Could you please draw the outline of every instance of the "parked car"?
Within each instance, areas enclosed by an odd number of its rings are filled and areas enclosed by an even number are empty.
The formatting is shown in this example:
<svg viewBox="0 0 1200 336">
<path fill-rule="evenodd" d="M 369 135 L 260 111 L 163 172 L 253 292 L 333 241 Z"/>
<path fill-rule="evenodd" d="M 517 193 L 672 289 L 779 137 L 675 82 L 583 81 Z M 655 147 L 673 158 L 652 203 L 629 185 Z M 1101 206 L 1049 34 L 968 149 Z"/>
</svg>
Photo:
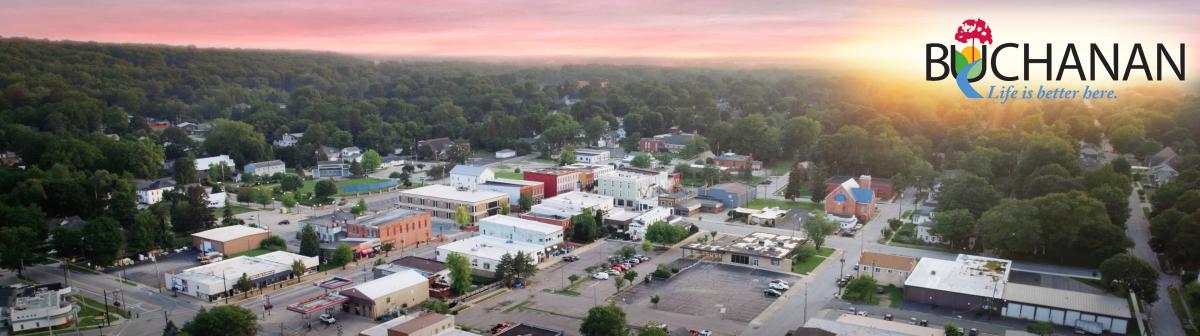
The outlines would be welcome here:
<svg viewBox="0 0 1200 336">
<path fill-rule="evenodd" d="M 788 286 L 790 286 L 791 285 L 787 282 L 781 279 L 774 279 L 776 280 L 772 280 L 771 283 L 776 283 Z"/>
<path fill-rule="evenodd" d="M 650 259 L 650 258 L 646 256 L 642 256 L 638 258 L 644 262 L 649 261 Z"/>
<path fill-rule="evenodd" d="M 930 326 L 928 320 L 922 319 L 919 323 L 918 325 L 926 327 Z"/>
<path fill-rule="evenodd" d="M 323 314 L 319 316 L 319 320 L 323 323 L 328 324 L 333 324 L 337 322 L 336 318 L 329 314 Z"/>
<path fill-rule="evenodd" d="M 580 260 L 579 259 L 579 257 L 574 255 L 568 255 L 563 257 L 563 260 L 568 262 L 572 262 Z"/>
<path fill-rule="evenodd" d="M 883 319 L 887 321 L 894 321 L 894 318 L 892 314 L 889 313 L 884 315 Z"/>
<path fill-rule="evenodd" d="M 593 275 L 593 277 L 594 279 L 599 280 L 606 280 L 609 278 L 609 274 L 604 272 L 599 272 Z"/>
<path fill-rule="evenodd" d="M 772 289 L 765 289 L 763 292 L 766 297 L 772 297 L 772 298 L 781 296 L 783 294 L 782 293 L 776 290 Z"/>
<path fill-rule="evenodd" d="M 769 283 L 767 288 L 779 291 L 786 291 L 791 288 L 787 285 L 782 284 L 778 283 Z"/>
<path fill-rule="evenodd" d="M 869 314 L 867 311 L 858 311 L 857 310 L 856 315 L 865 317 L 870 315 Z"/>
<path fill-rule="evenodd" d="M 286 219 L 285 219 L 277 223 L 280 225 L 288 225 L 290 224 L 290 220 Z"/>
<path fill-rule="evenodd" d="M 615 276 L 619 276 L 623 273 L 620 271 L 615 269 L 611 269 L 606 272 L 609 274 Z"/>
<path fill-rule="evenodd" d="M 978 331 L 976 328 L 972 328 L 970 329 L 969 329 L 966 335 L 969 336 L 978 336 Z"/>
</svg>

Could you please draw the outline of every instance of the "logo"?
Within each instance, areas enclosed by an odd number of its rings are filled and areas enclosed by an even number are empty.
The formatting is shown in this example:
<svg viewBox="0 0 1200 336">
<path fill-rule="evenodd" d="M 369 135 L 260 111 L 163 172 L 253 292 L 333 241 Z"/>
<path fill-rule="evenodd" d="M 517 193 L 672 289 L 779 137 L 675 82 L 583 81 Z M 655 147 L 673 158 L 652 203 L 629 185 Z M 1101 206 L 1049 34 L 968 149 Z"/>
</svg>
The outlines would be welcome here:
<svg viewBox="0 0 1200 336">
<path fill-rule="evenodd" d="M 977 66 L 981 63 L 983 53 L 975 47 L 975 43 L 986 44 L 992 44 L 992 31 L 985 21 L 981 19 L 967 20 L 962 22 L 954 36 L 955 40 L 960 43 L 970 43 L 970 46 L 965 46 L 961 52 L 954 53 L 956 77 L 956 83 L 964 95 L 969 98 L 983 98 L 970 84 L 970 78 L 979 76 L 983 69 Z"/>
</svg>

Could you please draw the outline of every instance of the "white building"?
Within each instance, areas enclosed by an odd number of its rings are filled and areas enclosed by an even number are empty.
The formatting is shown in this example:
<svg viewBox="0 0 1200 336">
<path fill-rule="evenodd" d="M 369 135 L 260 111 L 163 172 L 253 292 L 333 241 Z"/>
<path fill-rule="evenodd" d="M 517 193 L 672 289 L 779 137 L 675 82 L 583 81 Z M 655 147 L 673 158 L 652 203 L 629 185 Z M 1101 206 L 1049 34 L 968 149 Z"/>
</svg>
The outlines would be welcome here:
<svg viewBox="0 0 1200 336">
<path fill-rule="evenodd" d="M 279 138 L 281 139 L 274 140 L 273 144 L 277 147 L 289 147 L 294 145 L 298 143 L 303 136 L 303 133 L 285 133 Z"/>
<path fill-rule="evenodd" d="M 545 199 L 539 204 L 532 206 L 529 213 L 544 217 L 551 217 L 568 218 L 582 213 L 584 209 L 592 209 L 592 211 L 601 211 L 607 213 L 611 213 L 614 209 L 614 197 L 573 191 L 550 198 Z"/>
<path fill-rule="evenodd" d="M 661 221 L 667 221 L 671 215 L 671 209 L 666 207 L 653 207 L 649 209 L 633 218 L 628 227 L 628 233 L 631 239 L 636 241 L 644 239 L 647 228 L 652 224 Z"/>
<path fill-rule="evenodd" d="M 543 188 L 544 183 L 537 181 L 517 180 L 500 178 L 496 178 L 478 185 L 478 190 L 484 190 L 504 193 L 509 195 L 509 203 L 513 205 L 519 204 L 519 200 L 523 190 L 534 189 L 534 191 L 530 192 L 532 199 L 532 204 L 537 204 L 544 196 Z"/>
<path fill-rule="evenodd" d="M 201 266 L 188 269 L 176 274 L 163 274 L 168 288 L 181 294 L 192 296 L 205 300 L 213 301 L 231 290 L 238 279 L 244 274 L 256 285 L 272 283 L 288 279 L 291 275 L 291 266 L 297 259 L 309 270 L 315 269 L 319 263 L 318 257 L 308 257 L 284 251 L 276 251 L 255 257 L 241 256 Z"/>
<path fill-rule="evenodd" d="M 535 256 L 535 260 L 539 261 L 546 255 L 541 245 L 529 243 L 512 241 L 502 238 L 481 235 L 474 237 L 445 244 L 438 246 L 435 255 L 436 259 L 441 262 L 446 262 L 450 253 L 458 253 L 464 255 L 470 262 L 473 269 L 488 273 L 494 273 L 501 258 L 506 254 L 515 255 L 519 252 Z"/>
<path fill-rule="evenodd" d="M 666 173 L 649 170 L 627 169 L 621 169 L 597 176 L 597 194 L 613 197 L 616 205 L 637 210 L 645 210 L 657 204 L 658 191 L 670 189 L 666 184 L 670 179 Z"/>
<path fill-rule="evenodd" d="M 150 180 L 136 179 L 134 181 L 137 187 L 138 203 L 149 205 L 157 203 L 161 201 L 164 193 L 172 191 L 175 189 L 175 184 L 173 180 L 169 179 Z"/>
<path fill-rule="evenodd" d="M 457 165 L 450 171 L 451 186 L 460 189 L 471 190 L 475 190 L 479 184 L 495 179 L 495 173 L 489 168 L 481 166 L 463 165 Z"/>
<path fill-rule="evenodd" d="M 207 203 L 208 207 L 212 208 L 223 207 L 228 196 L 227 192 L 220 192 L 218 193 L 209 193 L 207 196 Z"/>
<path fill-rule="evenodd" d="M 575 163 L 568 165 L 564 166 L 564 168 L 574 169 L 579 170 L 587 170 L 592 172 L 594 176 L 600 176 L 600 175 L 615 171 L 616 169 L 613 165 L 605 164 L 576 163 Z"/>
<path fill-rule="evenodd" d="M 342 148 L 339 152 L 339 160 L 349 163 L 350 162 L 361 162 L 362 158 L 362 150 L 354 145 L 350 147 Z"/>
<path fill-rule="evenodd" d="M 283 173 L 286 171 L 286 167 L 283 161 L 277 160 L 269 160 L 271 161 L 257 162 L 248 164 L 244 166 L 243 172 L 246 174 L 258 176 L 269 177 L 277 173 Z"/>
<path fill-rule="evenodd" d="M 202 175 L 208 172 L 211 166 L 224 163 L 230 171 L 226 173 L 230 175 L 235 174 L 235 162 L 227 155 L 220 155 L 218 156 L 208 157 L 202 158 L 198 158 L 194 161 L 195 165 L 195 170 Z"/>
<path fill-rule="evenodd" d="M 505 215 L 496 215 L 479 220 L 480 235 L 505 239 L 510 241 L 527 243 L 539 245 L 545 248 L 553 248 L 563 243 L 563 227 Z"/>
<path fill-rule="evenodd" d="M 605 162 L 612 158 L 609 151 L 605 150 L 577 149 L 576 151 L 575 158 L 576 162 L 596 164 Z"/>
<path fill-rule="evenodd" d="M 512 158 L 516 156 L 516 151 L 515 151 L 511 149 L 502 149 L 504 150 L 497 151 L 495 154 L 495 158 L 499 159 L 503 159 Z"/>
<path fill-rule="evenodd" d="M 66 324 L 71 320 L 75 306 L 65 297 L 72 293 L 72 288 L 58 283 L 55 283 L 23 288 L 4 288 L 0 291 L 7 291 L 13 299 L 11 306 L 0 306 L 0 325 L 8 324 L 14 332 L 39 329 Z"/>
</svg>

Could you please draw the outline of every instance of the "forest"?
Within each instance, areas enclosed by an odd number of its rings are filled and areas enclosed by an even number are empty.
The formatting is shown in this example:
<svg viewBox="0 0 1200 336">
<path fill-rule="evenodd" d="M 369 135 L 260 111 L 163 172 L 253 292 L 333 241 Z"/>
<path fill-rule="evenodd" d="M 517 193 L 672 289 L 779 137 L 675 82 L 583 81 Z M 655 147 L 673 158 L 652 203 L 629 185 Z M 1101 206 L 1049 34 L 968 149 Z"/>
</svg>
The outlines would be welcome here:
<svg viewBox="0 0 1200 336">
<path fill-rule="evenodd" d="M 639 138 L 662 133 L 672 127 L 703 135 L 698 149 L 746 154 L 770 164 L 810 161 L 815 165 L 806 178 L 819 182 L 830 176 L 867 174 L 894 179 L 898 186 L 932 187 L 939 180 L 944 188 L 939 212 L 957 212 L 955 220 L 940 219 L 939 227 L 963 248 L 994 251 L 1005 256 L 1094 265 L 1130 244 L 1123 231 L 1131 182 L 1141 178 L 1129 169 L 1168 145 L 1183 157 L 1180 179 L 1162 187 L 1155 199 L 1155 216 L 1168 216 L 1171 236 L 1200 235 L 1200 170 L 1200 98 L 1170 88 L 1128 88 L 1116 102 L 1097 105 L 1068 102 L 979 105 L 897 84 L 881 83 L 853 75 L 789 69 L 702 68 L 599 65 L 543 66 L 454 62 L 379 61 L 338 54 L 50 41 L 0 38 L 0 152 L 14 152 L 24 169 L 8 168 L 0 173 L 0 268 L 19 269 L 53 250 L 59 255 L 85 256 L 100 266 L 124 256 L 178 244 L 175 238 L 216 224 L 211 211 L 202 210 L 201 195 L 185 190 L 154 206 L 138 210 L 131 180 L 162 178 L 176 173 L 164 161 L 229 153 L 237 165 L 280 158 L 290 167 L 308 167 L 322 158 L 320 146 L 355 146 L 383 153 L 412 148 L 416 140 L 443 137 L 466 141 L 475 149 L 550 153 L 596 140 L 609 131 L 623 129 L 628 135 L 622 146 L 633 150 Z M 1080 166 L 1080 145 L 1104 142 L 1133 158 L 1091 171 Z M 214 124 L 207 140 L 196 142 L 177 128 L 150 130 L 147 119 Z M 1158 245 L 1179 260 L 1200 260 L 1196 246 L 1160 240 Z M 46 220 L 77 216 L 89 223 L 79 230 L 49 229 Z M 298 146 L 276 148 L 270 143 L 284 133 L 305 133 Z M 1019 230 L 1034 241 L 1019 246 L 999 234 Z M 1060 247 L 1097 250 L 1096 254 L 1065 253 Z M 22 242 L 45 241 L 53 234 L 53 241 L 28 250 Z M 84 239 L 114 244 L 80 244 Z"/>
</svg>

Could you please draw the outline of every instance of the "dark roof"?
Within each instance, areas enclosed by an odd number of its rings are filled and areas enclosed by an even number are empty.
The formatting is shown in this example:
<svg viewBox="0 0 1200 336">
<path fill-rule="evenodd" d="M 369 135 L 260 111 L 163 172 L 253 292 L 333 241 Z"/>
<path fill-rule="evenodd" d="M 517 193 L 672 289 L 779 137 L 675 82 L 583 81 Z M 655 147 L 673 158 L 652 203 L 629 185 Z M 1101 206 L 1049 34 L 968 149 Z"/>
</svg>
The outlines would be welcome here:
<svg viewBox="0 0 1200 336">
<path fill-rule="evenodd" d="M 408 321 L 388 328 L 389 334 L 393 331 L 408 335 L 435 324 L 440 323 L 448 319 L 452 319 L 452 316 L 438 313 L 426 313 Z"/>
<path fill-rule="evenodd" d="M 521 323 L 495 334 L 495 336 L 557 336 L 564 335 L 563 331 L 546 328 L 523 323 Z"/>
<path fill-rule="evenodd" d="M 392 261 L 391 264 L 424 271 L 431 273 L 437 273 L 447 269 L 444 263 L 431 259 L 423 258 L 415 256 L 405 256 L 405 257 Z"/>
<path fill-rule="evenodd" d="M 434 152 L 440 152 L 444 151 L 447 147 L 453 144 L 453 142 L 450 138 L 446 137 L 441 138 L 429 139 L 418 141 L 418 145 L 429 145 Z"/>
<path fill-rule="evenodd" d="M 139 179 L 135 179 L 133 181 L 139 190 L 152 190 L 175 186 L 174 180 L 167 178 L 162 179 L 154 180 Z"/>
<path fill-rule="evenodd" d="M 666 143 L 674 145 L 684 146 L 688 140 L 692 138 L 693 134 L 683 133 L 673 134 L 657 138 Z"/>
<path fill-rule="evenodd" d="M 799 327 L 790 333 L 789 335 L 794 336 L 836 336 L 837 334 L 832 332 L 821 329 L 808 327 Z"/>
</svg>

